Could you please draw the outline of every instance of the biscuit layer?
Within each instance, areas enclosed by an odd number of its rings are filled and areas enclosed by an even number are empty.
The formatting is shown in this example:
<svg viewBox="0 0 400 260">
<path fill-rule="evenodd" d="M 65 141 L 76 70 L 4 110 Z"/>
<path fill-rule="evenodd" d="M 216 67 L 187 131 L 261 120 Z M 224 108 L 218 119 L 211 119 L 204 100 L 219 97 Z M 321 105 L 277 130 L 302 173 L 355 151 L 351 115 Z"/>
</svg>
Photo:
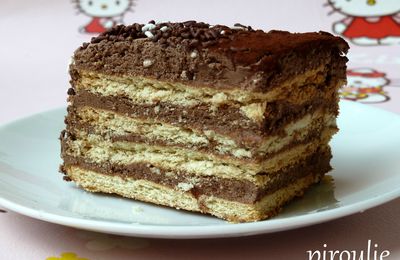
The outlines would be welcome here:
<svg viewBox="0 0 400 260">
<path fill-rule="evenodd" d="M 115 142 L 120 141 L 142 142 L 153 145 L 170 146 L 186 148 L 221 155 L 252 159 L 256 158 L 263 159 L 265 155 L 277 152 L 289 145 L 297 144 L 311 139 L 320 134 L 325 129 L 329 128 L 334 132 L 336 128 L 335 115 L 325 114 L 321 111 L 317 111 L 287 125 L 283 130 L 284 134 L 269 136 L 264 137 L 256 146 L 249 146 L 229 137 L 218 134 L 211 130 L 204 131 L 176 126 L 150 119 L 145 120 L 132 118 L 110 111 L 88 107 L 81 107 L 71 111 L 67 119 L 68 123 L 67 129 L 71 134 L 78 130 L 100 135 Z"/>
<path fill-rule="evenodd" d="M 283 205 L 292 199 L 297 196 L 302 196 L 304 192 L 308 187 L 317 182 L 322 178 L 323 174 L 315 175 L 311 174 L 299 179 L 272 193 L 264 196 L 258 201 L 252 204 L 237 202 L 213 196 L 205 195 L 196 196 L 189 192 L 179 189 L 175 189 L 146 180 L 142 179 L 138 180 L 130 178 L 123 178 L 120 176 L 112 176 L 81 168 L 73 166 L 64 168 L 67 176 L 78 185 L 84 189 L 91 192 L 98 192 L 116 194 L 125 197 L 152 203 L 190 211 L 199 212 L 213 215 L 231 222 L 247 222 L 256 221 L 271 217 L 278 213 Z"/>
</svg>

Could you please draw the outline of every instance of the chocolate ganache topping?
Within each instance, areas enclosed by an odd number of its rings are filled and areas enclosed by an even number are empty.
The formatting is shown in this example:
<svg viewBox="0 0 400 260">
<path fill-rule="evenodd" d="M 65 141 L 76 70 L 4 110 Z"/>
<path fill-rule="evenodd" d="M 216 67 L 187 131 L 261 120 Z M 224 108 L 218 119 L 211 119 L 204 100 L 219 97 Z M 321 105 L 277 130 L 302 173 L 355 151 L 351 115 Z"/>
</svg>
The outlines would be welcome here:
<svg viewBox="0 0 400 260">
<path fill-rule="evenodd" d="M 85 43 L 75 52 L 74 63 L 71 67 L 71 74 L 73 82 L 78 77 L 77 70 L 94 71 L 111 75 L 119 75 L 142 76 L 168 81 L 190 81 L 191 86 L 209 86 L 215 88 L 238 88 L 254 91 L 264 91 L 268 88 L 277 86 L 292 77 L 323 65 L 336 64 L 339 59 L 346 59 L 344 55 L 348 49 L 347 43 L 342 39 L 325 32 L 301 33 L 291 33 L 283 31 L 271 31 L 255 30 L 248 26 L 236 24 L 232 27 L 221 25 L 211 25 L 202 22 L 190 21 L 175 23 L 170 22 L 160 23 L 150 21 L 146 24 L 118 25 L 92 39 L 90 43 Z"/>
</svg>

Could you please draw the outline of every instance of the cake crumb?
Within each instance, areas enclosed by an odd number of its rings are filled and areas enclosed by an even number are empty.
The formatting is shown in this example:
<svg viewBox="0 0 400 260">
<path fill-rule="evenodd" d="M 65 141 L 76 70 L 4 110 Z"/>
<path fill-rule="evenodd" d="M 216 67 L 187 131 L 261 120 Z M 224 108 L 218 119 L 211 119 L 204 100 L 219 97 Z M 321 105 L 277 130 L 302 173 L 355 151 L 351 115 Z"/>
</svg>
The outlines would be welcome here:
<svg viewBox="0 0 400 260">
<path fill-rule="evenodd" d="M 149 59 L 145 59 L 143 62 L 143 66 L 146 67 L 150 67 L 153 63 L 153 61 Z"/>
<path fill-rule="evenodd" d="M 262 102 L 264 103 L 253 103 L 249 105 L 241 107 L 240 109 L 243 114 L 250 119 L 256 122 L 261 122 L 264 118 L 264 113 L 266 105 L 266 102 Z"/>
<path fill-rule="evenodd" d="M 192 53 L 191 51 L 190 57 L 194 59 L 194 57 L 195 59 L 198 55 L 197 51 L 193 51 Z"/>
<path fill-rule="evenodd" d="M 177 186 L 180 190 L 184 191 L 188 191 L 192 189 L 193 187 L 194 189 L 194 185 L 190 183 L 188 183 L 180 182 L 180 184 L 179 182 Z"/>
<path fill-rule="evenodd" d="M 213 96 L 211 100 L 212 103 L 215 104 L 219 105 L 224 103 L 228 101 L 228 98 L 226 94 L 222 93 L 218 93 L 214 95 Z"/>
<path fill-rule="evenodd" d="M 138 206 L 132 206 L 132 212 L 135 213 L 140 213 L 144 211 L 144 209 L 142 207 Z"/>
<path fill-rule="evenodd" d="M 180 79 L 186 80 L 190 79 L 188 78 L 188 74 L 186 70 L 183 70 L 181 73 L 180 77 L 182 78 Z"/>
<path fill-rule="evenodd" d="M 153 173 L 158 175 L 162 173 L 161 172 L 160 169 L 154 167 L 150 167 L 150 171 Z"/>
</svg>

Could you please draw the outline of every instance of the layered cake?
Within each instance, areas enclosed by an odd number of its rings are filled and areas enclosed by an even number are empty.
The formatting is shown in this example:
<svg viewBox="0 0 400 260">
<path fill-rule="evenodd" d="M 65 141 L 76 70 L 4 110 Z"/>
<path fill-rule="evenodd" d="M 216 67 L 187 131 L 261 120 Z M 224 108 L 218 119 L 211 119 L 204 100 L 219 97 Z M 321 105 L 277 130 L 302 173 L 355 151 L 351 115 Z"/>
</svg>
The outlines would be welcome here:
<svg viewBox="0 0 400 260">
<path fill-rule="evenodd" d="M 166 206 L 213 215 L 232 222 L 246 222 L 262 220 L 275 215 L 283 205 L 297 196 L 301 196 L 308 187 L 317 182 L 330 170 L 331 151 L 328 142 L 337 130 L 336 119 L 338 112 L 338 90 L 345 82 L 347 42 L 326 32 L 306 33 L 291 33 L 283 31 L 262 31 L 238 24 L 232 27 L 190 21 L 181 23 L 157 23 L 151 21 L 147 24 L 119 25 L 84 44 L 75 52 L 70 67 L 71 83 L 66 128 L 61 135 L 63 164 L 61 168 L 66 180 L 71 180 L 87 191 L 117 194 L 125 197 Z"/>
</svg>

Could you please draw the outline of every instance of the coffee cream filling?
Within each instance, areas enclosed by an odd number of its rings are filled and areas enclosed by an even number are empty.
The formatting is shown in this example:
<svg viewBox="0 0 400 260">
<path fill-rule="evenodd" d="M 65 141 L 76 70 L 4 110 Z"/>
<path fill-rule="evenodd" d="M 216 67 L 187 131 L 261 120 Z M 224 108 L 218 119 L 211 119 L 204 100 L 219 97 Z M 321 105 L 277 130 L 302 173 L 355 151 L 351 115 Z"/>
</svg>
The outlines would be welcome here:
<svg viewBox="0 0 400 260">
<path fill-rule="evenodd" d="M 90 162 L 99 164 L 106 163 L 125 165 L 137 163 L 146 163 L 158 168 L 174 171 L 180 171 L 192 174 L 206 176 L 214 176 L 226 178 L 246 179 L 259 184 L 269 180 L 268 174 L 272 174 L 297 163 L 314 153 L 319 149 L 327 146 L 332 134 L 331 130 L 327 129 L 320 136 L 305 144 L 300 144 L 276 154 L 259 163 L 244 163 L 234 158 L 220 158 L 213 155 L 192 150 L 179 148 L 158 146 L 151 146 L 142 143 L 124 142 L 113 142 L 105 140 L 99 135 L 80 133 L 75 140 L 67 139 L 63 145 L 64 154 L 78 158 L 81 157 Z M 256 175 L 260 173 L 268 173 L 261 176 Z"/>
<path fill-rule="evenodd" d="M 279 100 L 283 100 L 295 104 L 301 104 L 305 100 L 309 100 L 317 97 L 321 92 L 316 86 L 324 83 L 326 79 L 327 70 L 325 65 L 322 65 L 314 70 L 310 70 L 287 81 L 283 84 L 265 93 L 246 91 L 238 89 L 230 90 L 213 89 L 206 87 L 195 87 L 177 82 L 172 83 L 158 80 L 141 77 L 129 77 L 125 76 L 119 77 L 85 71 L 80 71 L 81 78 L 74 84 L 76 91 L 85 90 L 97 95 L 108 96 L 123 96 L 129 98 L 132 103 L 139 104 L 156 104 L 159 102 L 163 102 L 186 107 L 192 107 L 203 104 L 208 104 L 210 108 L 210 112 L 215 111 L 222 105 L 228 105 L 240 108 L 241 112 L 248 118 L 256 122 L 261 122 L 264 118 L 264 112 L 268 102 Z"/>
<path fill-rule="evenodd" d="M 325 127 L 333 129 L 336 128 L 336 122 L 335 115 L 331 114 L 324 114 L 322 110 L 318 110 L 312 114 L 308 114 L 302 118 L 288 125 L 284 128 L 285 136 L 270 136 L 266 137 L 260 142 L 258 147 L 245 147 L 239 144 L 229 137 L 218 134 L 211 130 L 207 130 L 203 131 L 179 127 L 149 119 L 145 120 L 136 119 L 118 114 L 111 111 L 96 109 L 89 107 L 78 107 L 76 119 L 82 125 L 87 125 L 91 127 L 96 134 L 100 134 L 104 136 L 108 139 L 115 137 L 121 137 L 128 136 L 133 134 L 147 140 L 155 142 L 160 141 L 168 145 L 182 146 L 190 148 L 205 149 L 213 146 L 212 152 L 221 155 L 231 155 L 240 158 L 251 158 L 255 156 L 263 156 L 269 153 L 277 152 L 289 144 L 294 141 L 300 142 L 310 135 L 311 132 L 320 131 Z"/>
</svg>

